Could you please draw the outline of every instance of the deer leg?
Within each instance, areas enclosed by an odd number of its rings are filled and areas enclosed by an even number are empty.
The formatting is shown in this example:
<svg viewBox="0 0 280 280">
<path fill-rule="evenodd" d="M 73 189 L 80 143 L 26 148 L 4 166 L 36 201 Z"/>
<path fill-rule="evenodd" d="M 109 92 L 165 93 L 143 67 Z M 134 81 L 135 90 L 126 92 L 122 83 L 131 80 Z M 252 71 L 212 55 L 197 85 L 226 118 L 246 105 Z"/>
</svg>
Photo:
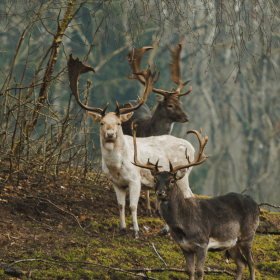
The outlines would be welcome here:
<svg viewBox="0 0 280 280">
<path fill-rule="evenodd" d="M 195 272 L 194 254 L 193 252 L 186 251 L 182 249 L 186 262 L 186 268 L 188 276 L 189 276 L 189 280 L 195 280 L 194 274 Z"/>
<path fill-rule="evenodd" d="M 241 280 L 247 263 L 245 259 L 241 253 L 239 247 L 238 249 L 237 245 L 229 249 L 228 250 L 228 251 L 231 257 L 234 261 L 237 266 L 237 273 L 236 280 Z"/>
<path fill-rule="evenodd" d="M 135 238 L 139 238 L 139 229 L 137 219 L 137 208 L 140 195 L 141 186 L 137 184 L 130 184 L 129 188 L 130 196 L 130 208 L 132 216 L 133 225 L 133 229 L 134 231 L 133 235 Z"/>
<path fill-rule="evenodd" d="M 204 268 L 207 255 L 207 246 L 202 246 L 204 247 L 200 247 L 196 250 L 197 262 L 197 274 L 198 280 L 203 280 Z"/>
<path fill-rule="evenodd" d="M 114 186 L 115 191 L 116 193 L 118 204 L 120 216 L 120 232 L 124 232 L 126 231 L 125 214 L 125 203 L 126 193 L 126 189 L 120 188 L 116 186 Z"/>
<path fill-rule="evenodd" d="M 148 216 L 151 216 L 151 209 L 149 195 L 149 190 L 145 190 L 144 193 L 145 193 L 146 203 L 146 212 Z"/>
<path fill-rule="evenodd" d="M 250 243 L 240 243 L 239 246 L 246 259 L 247 260 L 250 272 L 250 278 L 251 280 L 255 280 L 255 272 L 254 263 L 252 255 L 252 247 Z"/>
</svg>

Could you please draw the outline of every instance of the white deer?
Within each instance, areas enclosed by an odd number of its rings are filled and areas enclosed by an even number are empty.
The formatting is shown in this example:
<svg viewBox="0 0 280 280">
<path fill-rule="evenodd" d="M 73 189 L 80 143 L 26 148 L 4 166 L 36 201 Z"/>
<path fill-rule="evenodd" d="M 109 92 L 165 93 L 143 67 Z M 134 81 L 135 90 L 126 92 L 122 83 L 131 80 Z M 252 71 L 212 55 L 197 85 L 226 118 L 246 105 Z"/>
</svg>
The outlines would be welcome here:
<svg viewBox="0 0 280 280">
<path fill-rule="evenodd" d="M 120 109 L 116 101 L 117 107 L 116 112 L 105 113 L 108 103 L 104 109 L 92 107 L 82 104 L 79 98 L 78 85 L 78 81 L 80 74 L 90 71 L 94 71 L 92 67 L 82 64 L 78 59 L 73 59 L 71 54 L 68 64 L 68 69 L 70 85 L 71 90 L 78 104 L 84 109 L 90 111 L 88 115 L 96 122 L 100 122 L 100 136 L 102 159 L 102 171 L 113 183 L 117 198 L 120 215 L 120 231 L 126 231 L 125 212 L 125 205 L 126 189 L 129 189 L 130 210 L 132 214 L 134 237 L 139 237 L 139 229 L 137 221 L 137 209 L 141 188 L 148 190 L 154 190 L 154 178 L 148 170 L 138 168 L 131 163 L 134 161 L 133 137 L 123 134 L 121 123 L 126 121 L 133 115 L 133 111 L 137 110 L 146 100 L 158 78 L 154 79 L 156 72 L 156 64 L 152 75 L 150 65 L 147 70 L 140 73 L 145 79 L 145 87 L 143 97 L 136 106 Z M 194 149 L 188 141 L 168 135 L 143 138 L 138 138 L 139 161 L 150 163 L 160 159 L 163 169 L 167 170 L 169 167 L 169 158 L 175 164 L 182 164 L 185 160 L 184 152 L 187 148 L 190 160 L 194 159 Z M 188 178 L 191 168 L 187 170 L 183 170 L 180 175 L 185 174 L 178 183 L 185 198 L 193 196 L 189 187 Z"/>
</svg>

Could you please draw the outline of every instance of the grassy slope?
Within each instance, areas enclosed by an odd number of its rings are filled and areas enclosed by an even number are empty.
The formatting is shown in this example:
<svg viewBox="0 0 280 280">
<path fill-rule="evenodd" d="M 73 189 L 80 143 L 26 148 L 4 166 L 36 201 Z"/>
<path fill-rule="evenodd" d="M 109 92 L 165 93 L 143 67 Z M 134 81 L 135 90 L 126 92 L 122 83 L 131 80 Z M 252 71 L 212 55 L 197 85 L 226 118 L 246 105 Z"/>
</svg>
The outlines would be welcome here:
<svg viewBox="0 0 280 280">
<path fill-rule="evenodd" d="M 0 213 L 2 213 L 0 220 L 0 244 L 1 248 L 0 261 L 7 263 L 18 260 L 37 258 L 57 263 L 38 262 L 26 262 L 18 263 L 16 267 L 21 268 L 25 274 L 21 279 L 28 279 L 28 274 L 33 279 L 133 279 L 134 276 L 88 264 L 80 264 L 60 263 L 64 261 L 79 261 L 97 263 L 123 269 L 154 268 L 164 268 L 163 264 L 156 255 L 151 245 L 152 242 L 169 267 L 185 268 L 185 261 L 180 249 L 170 236 L 160 237 L 156 235 L 165 223 L 154 215 L 150 218 L 145 215 L 144 199 L 140 197 L 138 219 L 141 232 L 141 238 L 137 240 L 132 239 L 132 221 L 127 208 L 127 224 L 128 232 L 125 236 L 118 233 L 119 220 L 116 199 L 113 189 L 106 180 L 106 178 L 101 176 L 97 183 L 90 180 L 85 183 L 77 182 L 77 178 L 72 178 L 67 174 L 63 174 L 61 182 L 38 184 L 29 180 L 23 180 L 19 189 L 12 184 L 5 184 L 6 188 L 1 187 Z M 257 234 L 254 242 L 253 253 L 256 270 L 256 279 L 280 279 L 280 235 Z M 235 267 L 234 263 L 226 264 L 224 251 L 220 253 L 208 253 L 205 269 L 225 269 L 235 275 Z M 82 225 L 87 232 L 94 233 L 94 237 L 85 235 L 74 220 L 72 216 L 59 210 L 49 203 L 38 199 L 38 197 L 43 197 L 79 217 Z M 152 272 L 147 274 L 158 279 L 188 279 L 183 272 L 164 272 L 156 273 Z M 279 226 L 280 222 L 280 214 L 262 211 L 262 216 Z M 224 274 L 207 274 L 203 279 L 235 279 L 234 277 Z M 0 279 L 17 279 L 6 275 L 0 265 Z M 249 273 L 247 267 L 244 279 L 248 279 Z M 27 198 L 24 194 L 36 196 L 37 198 Z M 148 233 L 143 227 L 149 228 Z M 61 188 L 62 184 L 66 189 Z"/>
</svg>

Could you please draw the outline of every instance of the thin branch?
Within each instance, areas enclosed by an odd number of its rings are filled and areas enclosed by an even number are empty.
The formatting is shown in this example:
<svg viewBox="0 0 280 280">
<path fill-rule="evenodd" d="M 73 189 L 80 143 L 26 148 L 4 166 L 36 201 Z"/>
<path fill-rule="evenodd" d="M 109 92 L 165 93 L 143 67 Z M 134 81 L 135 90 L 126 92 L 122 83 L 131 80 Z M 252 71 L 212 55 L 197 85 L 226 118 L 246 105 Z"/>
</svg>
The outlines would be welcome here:
<svg viewBox="0 0 280 280">
<path fill-rule="evenodd" d="M 163 263 L 167 268 L 167 265 L 160 255 L 156 249 L 154 245 L 154 243 L 151 243 L 152 246 L 155 252 L 158 257 Z"/>
<path fill-rule="evenodd" d="M 47 263 L 67 264 L 76 264 L 89 265 L 98 266 L 107 269 L 112 270 L 123 273 L 128 274 L 135 276 L 141 277 L 145 279 L 159 280 L 156 278 L 150 277 L 146 275 L 138 274 L 131 271 L 122 269 L 120 268 L 112 267 L 105 265 L 104 265 L 97 263 L 90 262 L 74 261 L 56 261 L 52 260 L 36 259 L 24 259 L 26 260 L 21 260 L 15 261 L 12 263 L 8 264 L 8 268 L 9 267 L 18 263 L 29 262 L 33 262 L 37 261 Z M 2 265 L 4 264 L 2 263 L 1 263 Z"/>
<path fill-rule="evenodd" d="M 259 207 L 264 206 L 268 206 L 278 209 L 280 208 L 280 206 L 275 205 L 267 203 L 261 203 L 260 202 Z"/>
<path fill-rule="evenodd" d="M 163 272 L 167 271 L 174 272 L 186 272 L 184 273 L 188 272 L 184 269 L 169 267 L 167 268 L 154 268 L 156 269 L 150 268 L 136 269 L 132 269 L 128 271 L 141 272 Z M 209 268 L 203 271 L 205 272 L 203 273 L 208 274 L 226 274 L 235 277 L 236 275 L 226 270 L 215 269 L 211 269 Z"/>
</svg>

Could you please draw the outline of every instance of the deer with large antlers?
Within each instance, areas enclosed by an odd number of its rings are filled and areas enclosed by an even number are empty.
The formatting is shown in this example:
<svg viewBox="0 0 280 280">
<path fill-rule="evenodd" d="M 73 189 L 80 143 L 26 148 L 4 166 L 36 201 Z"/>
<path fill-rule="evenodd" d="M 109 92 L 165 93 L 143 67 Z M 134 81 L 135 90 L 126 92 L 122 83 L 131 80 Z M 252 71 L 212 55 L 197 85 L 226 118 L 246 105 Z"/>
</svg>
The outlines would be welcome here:
<svg viewBox="0 0 280 280">
<path fill-rule="evenodd" d="M 183 108 L 183 104 L 180 100 L 180 96 L 185 96 L 191 92 L 192 88 L 191 86 L 187 92 L 181 92 L 182 88 L 191 81 L 189 80 L 183 83 L 181 79 L 181 61 L 182 41 L 173 50 L 170 45 L 168 45 L 172 58 L 172 63 L 170 63 L 170 69 L 173 82 L 179 86 L 175 91 L 174 87 L 171 91 L 166 91 L 161 89 L 153 88 L 153 92 L 157 93 L 163 97 L 161 101 L 160 99 L 153 115 L 148 107 L 145 103 L 139 110 L 135 111 L 133 116 L 126 122 L 122 123 L 123 132 L 127 135 L 132 135 L 131 124 L 133 123 L 138 125 L 137 133 L 136 137 L 145 137 L 163 135 L 170 135 L 175 122 L 182 123 L 188 122 L 188 118 Z M 128 53 L 127 58 L 133 73 L 139 73 L 140 71 L 142 58 L 145 53 L 154 48 L 150 47 L 143 47 L 139 49 L 136 48 Z M 147 209 L 147 213 L 151 215 L 151 209 L 149 195 L 149 191 L 145 191 Z M 146 85 L 143 76 L 134 74 L 132 77 L 126 76 L 130 79 L 137 79 L 141 84 Z M 122 108 L 129 107 L 138 103 L 136 100 L 132 100 L 127 103 L 120 106 Z"/>
<path fill-rule="evenodd" d="M 172 56 L 172 63 L 170 63 L 170 68 L 172 77 L 172 81 L 178 85 L 178 88 L 167 91 L 161 89 L 153 88 L 153 92 L 161 95 L 164 98 L 159 102 L 153 115 L 147 105 L 142 106 L 140 110 L 136 111 L 133 116 L 129 121 L 122 124 L 124 134 L 128 135 L 132 135 L 131 126 L 132 120 L 133 123 L 138 125 L 137 133 L 137 137 L 147 137 L 167 134 L 171 134 L 173 126 L 175 122 L 184 123 L 188 121 L 188 118 L 182 106 L 182 102 L 180 101 L 180 97 L 186 95 L 191 92 L 192 88 L 191 86 L 188 91 L 180 93 L 183 87 L 190 81 L 188 79 L 184 84 L 181 79 L 181 73 L 180 58 L 182 47 L 182 43 L 179 43 L 174 50 L 168 45 L 170 51 Z M 140 71 L 141 63 L 143 55 L 148 51 L 152 49 L 152 47 L 143 47 L 140 49 L 136 48 L 128 53 L 127 58 L 133 73 L 139 73 Z M 132 77 L 126 76 L 130 79 L 137 79 L 141 84 L 146 85 L 143 76 L 134 74 Z M 133 100 L 128 103 L 121 105 L 121 107 L 129 107 L 138 101 Z"/>
<path fill-rule="evenodd" d="M 200 133 L 192 130 L 187 133 L 195 133 L 199 140 L 200 148 L 196 158 L 192 161 L 188 155 L 188 150 L 186 150 L 186 155 L 187 163 L 175 166 L 170 162 L 169 171 L 159 171 L 158 164 L 141 164 L 141 160 L 137 159 L 136 140 L 134 136 L 134 145 L 135 153 L 134 164 L 142 169 L 146 169 L 150 170 L 154 177 L 155 183 L 155 191 L 159 202 L 161 214 L 170 228 L 170 233 L 182 250 L 186 261 L 187 273 L 190 280 L 194 280 L 195 265 L 194 260 L 195 254 L 197 258 L 197 275 L 199 280 L 203 280 L 204 267 L 207 254 L 207 251 L 214 251 L 227 250 L 228 255 L 234 260 L 237 266 L 237 280 L 241 280 L 247 263 L 250 271 L 250 279 L 255 280 L 255 272 L 253 264 L 252 251 L 252 245 L 255 233 L 259 223 L 259 209 L 258 204 L 249 197 L 235 193 L 230 193 L 226 195 L 208 199 L 204 199 L 195 197 L 185 198 L 177 184 L 182 177 L 178 172 L 183 169 L 189 168 L 203 163 L 208 156 L 205 156 L 204 150 L 209 137 L 203 138 L 201 129 Z"/>
<path fill-rule="evenodd" d="M 78 89 L 78 81 L 81 74 L 90 71 L 94 71 L 92 67 L 86 65 L 71 56 L 68 62 L 68 69 L 71 92 L 75 97 L 77 103 L 84 109 L 88 111 L 91 118 L 96 122 L 100 122 L 100 136 L 102 159 L 102 171 L 113 183 L 117 198 L 120 215 L 120 230 L 125 230 L 126 226 L 125 219 L 125 205 L 126 189 L 129 189 L 130 208 L 132 215 L 134 234 L 135 238 L 139 236 L 139 229 L 137 221 L 137 207 L 141 188 L 151 190 L 154 188 L 154 180 L 152 175 L 146 170 L 141 170 L 132 164 L 134 155 L 133 150 L 133 137 L 123 134 L 121 123 L 126 121 L 132 116 L 133 112 L 143 105 L 157 80 L 156 76 L 156 64 L 153 74 L 149 65 L 147 70 L 137 73 L 145 78 L 145 87 L 143 97 L 139 100 L 137 105 L 129 108 L 119 108 L 118 104 L 115 112 L 106 113 L 108 103 L 104 109 L 86 106 L 80 101 Z M 141 152 L 141 160 L 148 161 L 147 154 L 152 162 L 159 158 L 161 159 L 163 167 L 168 168 L 168 158 L 172 159 L 174 164 L 180 164 L 185 160 L 180 151 L 187 149 L 189 150 L 191 160 L 193 157 L 194 149 L 188 141 L 168 135 L 162 136 L 143 138 L 139 138 L 139 149 Z M 181 187 L 185 197 L 192 195 L 188 182 L 188 176 L 190 169 L 181 171 L 187 175 L 177 184 Z"/>
</svg>

